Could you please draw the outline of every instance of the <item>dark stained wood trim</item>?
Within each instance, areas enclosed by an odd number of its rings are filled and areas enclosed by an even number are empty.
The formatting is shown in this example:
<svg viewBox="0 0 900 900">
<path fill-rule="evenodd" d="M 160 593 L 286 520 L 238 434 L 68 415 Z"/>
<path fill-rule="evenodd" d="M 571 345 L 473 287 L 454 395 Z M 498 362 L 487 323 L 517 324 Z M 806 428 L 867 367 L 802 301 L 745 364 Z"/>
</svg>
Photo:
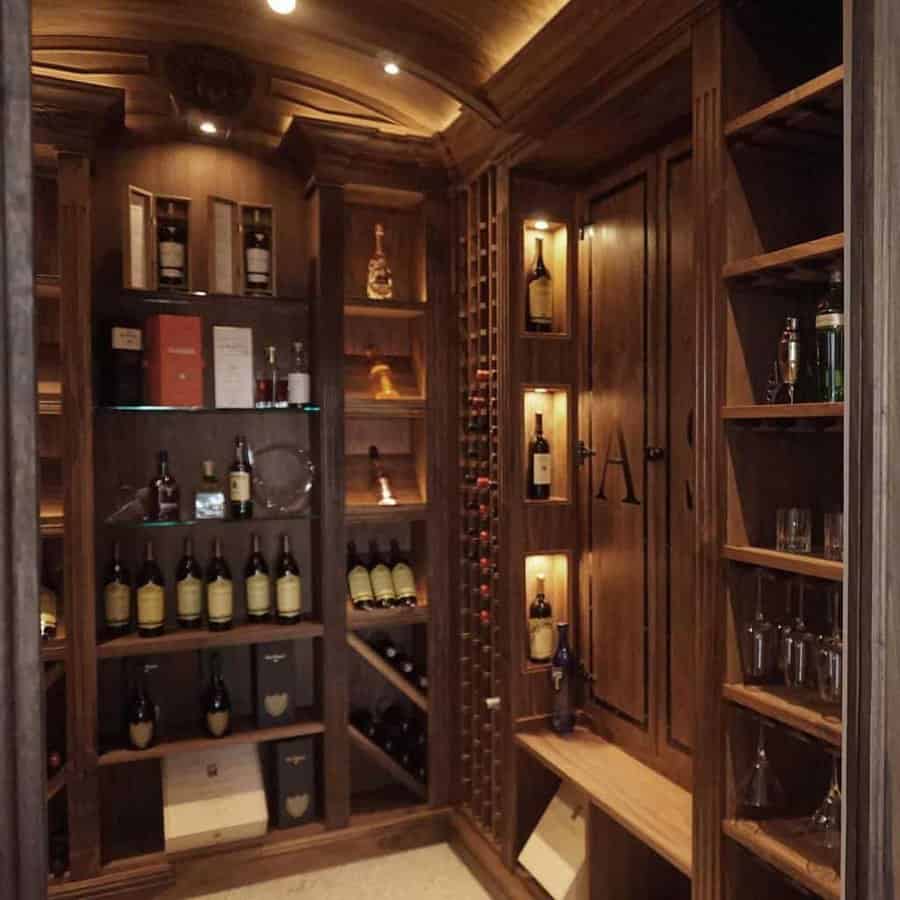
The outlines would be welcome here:
<svg viewBox="0 0 900 900">
<path fill-rule="evenodd" d="M 5 588 L 0 594 L 0 848 L 0 882 L 4 895 L 22 900 L 40 900 L 46 891 L 46 793 L 43 726 L 43 692 L 36 607 L 39 562 L 35 355 L 36 344 L 33 287 L 32 210 L 32 156 L 30 118 L 30 0 L 5 0 L 0 8 L 0 249 L 0 483 L 0 580 Z"/>
</svg>

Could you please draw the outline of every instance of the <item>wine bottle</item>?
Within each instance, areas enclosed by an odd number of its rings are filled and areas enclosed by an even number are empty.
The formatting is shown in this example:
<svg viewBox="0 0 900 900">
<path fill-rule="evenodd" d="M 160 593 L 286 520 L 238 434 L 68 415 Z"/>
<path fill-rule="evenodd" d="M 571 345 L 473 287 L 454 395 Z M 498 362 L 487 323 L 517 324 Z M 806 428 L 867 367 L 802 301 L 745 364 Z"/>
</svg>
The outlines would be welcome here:
<svg viewBox="0 0 900 900">
<path fill-rule="evenodd" d="M 268 229 L 261 221 L 260 209 L 254 209 L 252 215 L 252 222 L 245 229 L 245 245 L 246 287 L 247 293 L 261 293 L 268 294 L 271 290 L 271 241 Z"/>
<path fill-rule="evenodd" d="M 186 272 L 186 257 L 187 231 L 185 222 L 176 218 L 174 204 L 169 201 L 166 213 L 160 216 L 157 228 L 158 250 L 158 282 L 161 287 L 165 286 L 174 288 L 185 287 L 187 283 Z"/>
<path fill-rule="evenodd" d="M 385 231 L 382 224 L 375 224 L 375 252 L 368 265 L 367 288 L 367 298 L 371 300 L 388 300 L 393 298 L 393 278 L 384 249 L 383 242 Z"/>
<path fill-rule="evenodd" d="M 180 513 L 180 489 L 169 468 L 169 458 L 167 450 L 160 450 L 159 455 L 159 467 L 157 476 L 150 482 L 149 501 L 149 519 L 156 521 L 178 521 Z"/>
<path fill-rule="evenodd" d="M 548 500 L 551 495 L 551 449 L 549 443 L 543 434 L 543 417 L 541 413 L 535 413 L 535 434 L 529 446 L 528 467 L 528 498 L 535 500 Z"/>
<path fill-rule="evenodd" d="M 271 591 L 271 582 L 268 566 L 260 548 L 260 537 L 255 533 L 252 537 L 251 553 L 245 568 L 245 584 L 247 619 L 253 623 L 261 623 L 269 620 L 272 612 Z"/>
<path fill-rule="evenodd" d="M 553 692 L 553 706 L 551 720 L 551 728 L 560 735 L 574 731 L 575 719 L 572 705 L 571 688 L 571 681 L 574 668 L 574 657 L 569 645 L 569 624 L 562 622 L 557 624 L 557 647 L 552 659 L 551 670 L 551 677 Z"/>
<path fill-rule="evenodd" d="M 417 598 L 415 574 L 407 559 L 401 552 L 399 543 L 396 539 L 392 539 L 390 545 L 391 552 L 390 559 L 391 576 L 398 605 L 413 607 L 417 606 Z"/>
<path fill-rule="evenodd" d="M 253 503 L 251 493 L 251 481 L 252 471 L 248 459 L 246 438 L 239 434 L 235 439 L 234 459 L 229 474 L 229 495 L 232 519 L 251 519 L 253 514 Z"/>
<path fill-rule="evenodd" d="M 276 601 L 277 619 L 280 624 L 293 624 L 300 621 L 302 606 L 302 589 L 300 568 L 291 552 L 290 538 L 286 533 L 282 538 L 282 552 L 276 568 Z"/>
<path fill-rule="evenodd" d="M 131 580 L 128 572 L 120 558 L 120 545 L 118 541 L 113 543 L 112 556 L 107 568 L 104 580 L 104 614 L 106 631 L 109 636 L 117 636 L 127 634 L 131 629 Z"/>
<path fill-rule="evenodd" d="M 370 644 L 382 657 L 393 666 L 401 651 L 393 641 L 385 634 L 379 633 L 371 639 Z"/>
<path fill-rule="evenodd" d="M 147 691 L 145 674 L 143 666 L 139 666 L 135 682 L 134 692 L 128 704 L 126 717 L 128 741 L 132 748 L 138 750 L 144 750 L 151 746 L 155 737 L 156 725 L 156 713 L 154 705 Z"/>
<path fill-rule="evenodd" d="M 549 332 L 552 326 L 553 310 L 553 295 L 552 278 L 543 260 L 543 238 L 535 238 L 535 257 L 526 279 L 526 327 L 529 332 Z"/>
<path fill-rule="evenodd" d="M 233 622 L 233 583 L 230 570 L 222 554 L 222 542 L 220 538 L 215 538 L 213 548 L 213 555 L 208 565 L 206 574 L 207 594 L 207 615 L 210 631 L 216 631 L 231 630 Z"/>
<path fill-rule="evenodd" d="M 293 345 L 294 353 L 294 365 L 288 376 L 288 404 L 293 407 L 301 407 L 310 402 L 311 393 L 308 355 L 303 341 L 295 341 Z"/>
<path fill-rule="evenodd" d="M 390 480 L 383 466 L 377 446 L 373 445 L 368 449 L 377 504 L 381 506 L 395 506 L 399 503 L 394 496 Z"/>
<path fill-rule="evenodd" d="M 350 722 L 361 734 L 370 740 L 374 740 L 377 732 L 375 717 L 368 710 L 360 709 L 353 709 L 350 715 Z"/>
<path fill-rule="evenodd" d="M 152 541 L 147 541 L 145 551 L 145 559 L 137 581 L 137 610 L 138 632 L 141 637 L 155 637 L 163 634 L 165 626 L 165 580 L 155 559 Z"/>
<path fill-rule="evenodd" d="M 202 627 L 203 597 L 203 571 L 195 557 L 192 538 L 186 537 L 184 541 L 184 554 L 176 569 L 176 611 L 178 625 L 183 628 L 196 629 Z"/>
<path fill-rule="evenodd" d="M 383 608 L 389 608 L 397 605 L 397 601 L 391 571 L 382 558 L 378 546 L 377 540 L 372 539 L 369 545 L 369 574 L 375 600 L 375 606 Z"/>
<path fill-rule="evenodd" d="M 206 729 L 213 738 L 222 738 L 229 732 L 231 721 L 231 702 L 222 673 L 222 661 L 219 653 L 213 653 L 211 659 L 212 674 L 210 687 L 207 695 L 205 713 L 205 719 Z"/>
<path fill-rule="evenodd" d="M 370 610 L 374 602 L 374 595 L 368 570 L 359 557 L 355 543 L 351 540 L 347 546 L 348 553 L 347 572 L 348 587 L 352 603 L 356 610 Z"/>
<path fill-rule="evenodd" d="M 545 577 L 542 573 L 536 577 L 537 587 L 536 596 L 529 609 L 529 658 L 533 663 L 544 664 L 552 659 L 554 651 L 554 632 L 552 614 L 552 609 L 545 596 Z"/>
<path fill-rule="evenodd" d="M 40 632 L 42 640 L 50 640 L 56 636 L 58 625 L 58 602 L 57 593 L 45 586 L 41 586 L 39 590 Z"/>
<path fill-rule="evenodd" d="M 844 339 L 843 278 L 840 266 L 836 266 L 830 273 L 828 291 L 818 304 L 816 314 L 816 359 L 818 398 L 819 402 L 844 402 Z"/>
</svg>

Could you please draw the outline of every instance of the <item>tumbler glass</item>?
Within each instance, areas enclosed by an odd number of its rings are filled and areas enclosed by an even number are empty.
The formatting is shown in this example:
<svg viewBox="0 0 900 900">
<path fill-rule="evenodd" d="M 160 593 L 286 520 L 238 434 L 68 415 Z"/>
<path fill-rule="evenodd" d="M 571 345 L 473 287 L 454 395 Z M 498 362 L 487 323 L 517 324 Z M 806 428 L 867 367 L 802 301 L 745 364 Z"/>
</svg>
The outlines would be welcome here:
<svg viewBox="0 0 900 900">
<path fill-rule="evenodd" d="M 843 514 L 839 511 L 826 513 L 824 520 L 824 557 L 829 560 L 842 561 L 843 557 Z"/>
<path fill-rule="evenodd" d="M 786 508 L 777 510 L 776 535 L 776 549 L 782 552 L 798 554 L 811 554 L 812 545 L 811 510 L 802 508 Z"/>
</svg>

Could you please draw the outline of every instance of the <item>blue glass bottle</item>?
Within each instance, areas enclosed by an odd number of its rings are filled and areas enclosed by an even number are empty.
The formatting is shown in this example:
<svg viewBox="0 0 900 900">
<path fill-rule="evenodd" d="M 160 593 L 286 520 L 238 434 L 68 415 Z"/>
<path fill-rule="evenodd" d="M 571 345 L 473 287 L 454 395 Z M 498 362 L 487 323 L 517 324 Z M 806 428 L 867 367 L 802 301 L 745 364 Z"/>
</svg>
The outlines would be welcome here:
<svg viewBox="0 0 900 900">
<path fill-rule="evenodd" d="M 569 623 L 562 622 L 557 624 L 557 648 L 552 660 L 551 671 L 553 690 L 553 711 L 550 725 L 554 731 L 560 734 L 570 733 L 574 730 L 575 722 L 571 693 L 571 682 L 574 669 L 574 655 L 569 645 Z"/>
</svg>

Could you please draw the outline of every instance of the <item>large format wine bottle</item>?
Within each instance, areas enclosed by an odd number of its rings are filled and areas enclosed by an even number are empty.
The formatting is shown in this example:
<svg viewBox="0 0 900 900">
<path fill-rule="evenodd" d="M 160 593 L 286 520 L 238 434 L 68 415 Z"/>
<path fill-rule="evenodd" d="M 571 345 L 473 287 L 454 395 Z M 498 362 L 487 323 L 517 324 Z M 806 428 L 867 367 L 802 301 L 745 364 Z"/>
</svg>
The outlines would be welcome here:
<svg viewBox="0 0 900 900">
<path fill-rule="evenodd" d="M 368 570 L 359 557 L 355 542 L 349 541 L 347 548 L 348 552 L 347 571 L 348 588 L 353 606 L 358 610 L 370 610 L 374 601 L 374 595 Z"/>
<path fill-rule="evenodd" d="M 543 664 L 551 660 L 554 650 L 554 632 L 552 614 L 552 609 L 545 596 L 545 577 L 542 573 L 536 577 L 537 587 L 537 592 L 529 610 L 529 657 L 532 662 Z"/>
<path fill-rule="evenodd" d="M 187 536 L 184 541 L 184 554 L 176 570 L 176 612 L 178 625 L 183 628 L 199 629 L 202 625 L 203 599 L 203 572 L 194 555 L 193 540 Z"/>
<path fill-rule="evenodd" d="M 149 518 L 156 521 L 178 521 L 180 513 L 180 490 L 177 482 L 170 472 L 168 451 L 162 449 L 159 453 L 159 468 L 157 476 L 151 481 L 149 488 Z"/>
<path fill-rule="evenodd" d="M 290 538 L 286 533 L 282 538 L 282 550 L 276 569 L 276 601 L 277 619 L 280 624 L 292 624 L 300 621 L 302 608 L 302 590 L 300 569 L 291 552 Z"/>
<path fill-rule="evenodd" d="M 209 563 L 206 574 L 207 594 L 207 615 L 210 631 L 223 631 L 232 628 L 233 620 L 233 584 L 231 572 L 222 554 L 222 542 L 220 538 L 215 538 L 213 549 L 213 556 Z"/>
<path fill-rule="evenodd" d="M 131 629 L 131 582 L 129 574 L 120 559 L 120 545 L 117 540 L 113 545 L 112 556 L 104 578 L 104 614 L 106 631 L 111 636 L 127 634 Z"/>
<path fill-rule="evenodd" d="M 137 581 L 137 613 L 138 629 L 140 637 L 157 637 L 165 631 L 165 580 L 155 559 L 152 541 L 147 541 L 144 562 Z"/>
<path fill-rule="evenodd" d="M 535 332 L 548 332 L 552 329 L 553 307 L 553 291 L 551 274 L 546 267 L 543 257 L 543 238 L 535 238 L 535 257 L 526 279 L 527 290 L 526 305 L 526 326 L 528 331 Z"/>
<path fill-rule="evenodd" d="M 251 488 L 252 472 L 247 453 L 246 437 L 239 435 L 235 439 L 234 460 L 229 471 L 229 495 L 232 519 L 248 519 L 253 517 L 253 505 Z"/>
<path fill-rule="evenodd" d="M 156 718 L 154 705 L 148 694 L 143 664 L 138 666 L 135 683 L 134 691 L 128 703 L 126 717 L 128 741 L 131 747 L 137 750 L 144 750 L 151 746 L 155 737 L 156 725 Z"/>
<path fill-rule="evenodd" d="M 222 738 L 230 731 L 231 717 L 231 702 L 222 673 L 222 661 L 219 653 L 214 653 L 211 658 L 212 675 L 210 688 L 207 695 L 205 711 L 205 725 L 210 735 L 215 738 Z"/>
<path fill-rule="evenodd" d="M 391 552 L 390 561 L 391 573 L 397 604 L 412 607 L 417 606 L 416 580 L 414 572 L 407 559 L 401 551 L 399 543 L 396 539 L 392 539 L 390 545 Z"/>
<path fill-rule="evenodd" d="M 384 608 L 395 607 L 397 598 L 395 593 L 391 570 L 385 563 L 379 550 L 377 540 L 373 539 L 369 545 L 369 574 L 375 600 L 375 605 Z"/>
<path fill-rule="evenodd" d="M 542 413 L 535 413 L 535 431 L 534 436 L 529 446 L 527 491 L 529 499 L 542 500 L 550 499 L 551 494 L 551 481 L 552 477 L 550 444 L 544 436 L 543 431 Z"/>
<path fill-rule="evenodd" d="M 250 622 L 259 623 L 270 620 L 272 610 L 271 593 L 271 582 L 268 566 L 260 548 L 260 537 L 255 533 L 252 537 L 251 553 L 245 568 L 245 588 L 247 617 Z"/>
</svg>

